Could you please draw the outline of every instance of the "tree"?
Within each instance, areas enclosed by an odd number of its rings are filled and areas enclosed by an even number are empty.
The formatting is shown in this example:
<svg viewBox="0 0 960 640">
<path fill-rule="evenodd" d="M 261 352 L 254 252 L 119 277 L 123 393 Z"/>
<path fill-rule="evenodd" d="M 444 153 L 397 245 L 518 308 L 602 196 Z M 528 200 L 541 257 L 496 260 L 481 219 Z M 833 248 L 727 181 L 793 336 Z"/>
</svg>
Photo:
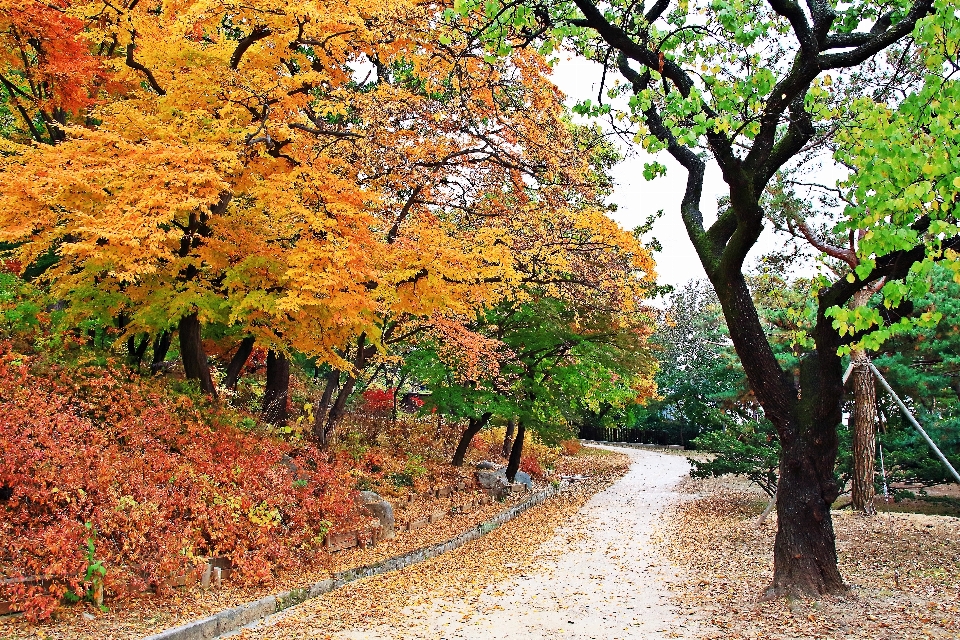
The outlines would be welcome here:
<svg viewBox="0 0 960 640">
<path fill-rule="evenodd" d="M 916 415 L 921 423 L 956 468 L 960 465 L 960 349 L 960 284 L 954 281 L 950 270 L 939 264 L 931 274 L 933 283 L 930 292 L 916 302 L 916 308 L 941 314 L 940 322 L 928 327 L 915 327 L 886 343 L 874 359 L 875 364 Z M 935 457 L 915 429 L 905 421 L 898 408 L 884 392 L 878 397 L 882 429 L 878 435 L 884 454 L 888 482 L 911 482 L 929 485 L 953 481 L 950 473 Z"/>
<path fill-rule="evenodd" d="M 408 360 L 415 374 L 431 391 L 426 408 L 468 420 L 452 462 L 459 466 L 472 438 L 495 416 L 516 421 L 516 434 L 509 451 L 507 475 L 511 480 L 518 469 L 526 431 L 533 430 L 546 442 L 556 442 L 568 436 L 585 411 L 595 411 L 602 405 L 619 406 L 647 400 L 654 394 L 653 360 L 645 345 L 651 323 L 642 310 L 613 313 L 567 300 L 531 293 L 524 302 L 505 301 L 483 312 L 471 323 L 440 322 L 433 332 L 436 337 L 424 343 L 418 353 Z"/>
<path fill-rule="evenodd" d="M 201 2 L 156 8 L 133 2 L 112 5 L 80 0 L 57 6 L 34 1 L 3 15 L 0 34 L 9 51 L 0 58 L 6 111 L 23 117 L 3 141 L 0 239 L 14 241 L 25 269 L 50 253 L 58 258 L 42 275 L 75 320 L 120 329 L 122 338 L 152 336 L 162 348 L 176 331 L 185 373 L 210 394 L 218 392 L 204 345 L 212 336 L 224 344 L 217 351 L 236 353 L 225 382 L 231 388 L 254 342 L 271 353 L 263 418 L 283 420 L 268 409 L 287 393 L 284 363 L 299 353 L 331 368 L 316 420 L 322 432 L 332 431 L 362 370 L 376 354 L 404 336 L 396 328 L 444 309 L 465 313 L 509 295 L 522 279 L 539 280 L 579 259 L 531 242 L 561 216 L 579 220 L 557 228 L 582 234 L 601 223 L 602 212 L 587 205 L 606 182 L 590 165 L 604 159 L 590 150 L 601 136 L 570 128 L 541 56 L 531 51 L 497 62 L 472 54 L 462 32 L 434 28 L 440 7 L 391 3 L 363 8 L 336 2 L 299 8 L 283 2 L 227 3 L 214 12 Z"/>
<path fill-rule="evenodd" d="M 687 439 L 694 439 L 697 434 L 721 428 L 729 422 L 728 412 L 739 410 L 739 398 L 745 394 L 744 375 L 734 354 L 716 296 L 708 281 L 693 281 L 669 297 L 670 306 L 661 316 L 651 342 L 660 364 L 655 378 L 659 397 L 644 405 L 635 406 L 631 414 L 625 417 L 627 426 L 645 431 L 681 430 Z"/>
<path fill-rule="evenodd" d="M 807 243 L 821 254 L 818 261 L 834 278 L 844 278 L 859 266 L 858 243 L 866 233 L 850 233 L 845 237 L 823 224 L 821 229 L 814 229 L 812 220 L 816 218 L 812 205 L 795 194 L 790 185 L 797 182 L 781 176 L 768 191 L 767 214 L 778 230 L 786 232 L 799 242 Z M 877 419 L 876 404 L 877 400 L 873 374 L 869 367 L 870 359 L 867 351 L 861 348 L 851 350 L 852 372 L 850 379 L 854 400 L 850 418 L 852 449 L 851 499 L 853 508 L 867 515 L 874 515 L 876 430 Z M 870 300 L 884 284 L 884 279 L 854 292 L 849 304 L 854 309 L 868 306 Z"/>
<path fill-rule="evenodd" d="M 941 76 L 950 69 L 958 32 L 949 2 L 922 0 L 896 7 L 864 2 L 841 6 L 811 0 L 805 9 L 797 2 L 777 0 L 745 6 L 726 2 L 682 3 L 672 9 L 668 0 L 645 7 L 630 3 L 577 1 L 504 4 L 491 17 L 484 41 L 489 50 L 504 53 L 542 37 L 548 47 L 565 35 L 587 55 L 618 72 L 626 82 L 610 92 L 629 95 L 629 110 L 619 122 L 636 122 L 636 135 L 650 152 L 666 151 L 688 174 L 679 213 L 717 295 L 735 348 L 764 413 L 777 429 L 782 449 L 777 507 L 779 515 L 770 595 L 831 593 L 845 590 L 837 565 L 830 506 L 840 491 L 833 475 L 842 397 L 841 353 L 851 345 L 868 346 L 891 331 L 876 309 L 845 310 L 844 305 L 858 291 L 884 278 L 883 301 L 893 306 L 905 301 L 926 266 L 939 259 L 955 260 L 960 243 L 954 217 L 957 170 L 939 161 L 930 167 L 922 157 L 933 145 L 921 145 L 891 166 L 883 166 L 895 155 L 889 142 L 926 137 L 925 128 L 949 133 L 952 145 L 954 111 L 937 100 L 950 91 Z M 836 137 L 838 129 L 849 136 L 849 151 L 837 151 L 838 158 L 853 168 L 851 189 L 856 195 L 844 218 L 844 229 L 863 229 L 871 240 L 860 244 L 861 262 L 852 278 L 826 283 L 820 288 L 812 348 L 800 362 L 798 380 L 783 369 L 766 337 L 742 269 L 745 260 L 764 227 L 763 195 L 776 173 Z M 729 188 L 729 204 L 712 224 L 705 224 L 701 204 L 706 163 L 717 163 Z M 866 64 L 883 52 L 918 52 L 927 61 L 929 80 L 922 89 L 912 82 L 910 55 L 890 56 L 888 65 Z M 582 104 L 584 114 L 610 111 L 609 105 Z M 644 172 L 652 178 L 666 169 L 656 162 Z M 877 180 L 893 168 L 899 174 L 886 185 Z M 467 3 L 464 14 L 478 5 Z"/>
</svg>

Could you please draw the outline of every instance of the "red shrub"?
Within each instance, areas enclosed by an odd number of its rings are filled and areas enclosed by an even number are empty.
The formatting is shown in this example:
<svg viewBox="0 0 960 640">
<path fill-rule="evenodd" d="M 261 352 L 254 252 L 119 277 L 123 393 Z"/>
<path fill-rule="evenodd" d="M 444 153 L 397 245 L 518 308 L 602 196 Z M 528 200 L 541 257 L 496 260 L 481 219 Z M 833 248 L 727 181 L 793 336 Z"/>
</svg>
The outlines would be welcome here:
<svg viewBox="0 0 960 640">
<path fill-rule="evenodd" d="M 519 469 L 534 477 L 541 478 L 544 476 L 544 471 L 537 458 L 532 455 L 525 455 L 521 457 Z"/>
<path fill-rule="evenodd" d="M 384 413 L 392 411 L 394 404 L 394 389 L 368 389 L 362 393 L 363 403 L 363 409 L 367 412 L 372 414 L 377 413 Z"/>
<path fill-rule="evenodd" d="M 266 581 L 274 567 L 290 568 L 314 556 L 330 523 L 345 524 L 357 516 L 347 469 L 312 446 L 297 446 L 234 429 L 231 416 L 189 398 L 165 393 L 157 382 L 129 383 L 129 371 L 110 372 L 98 367 L 68 369 L 12 353 L 8 341 L 0 345 L 0 578 L 45 575 L 55 578 L 49 595 L 37 586 L 7 587 L 0 600 L 11 596 L 34 617 L 48 614 L 67 590 L 83 595 L 92 585 L 83 577 L 88 568 L 88 538 L 94 541 L 93 557 L 106 568 L 104 582 L 109 596 L 151 587 L 163 589 L 163 580 L 210 555 L 229 555 L 247 580 Z"/>
</svg>

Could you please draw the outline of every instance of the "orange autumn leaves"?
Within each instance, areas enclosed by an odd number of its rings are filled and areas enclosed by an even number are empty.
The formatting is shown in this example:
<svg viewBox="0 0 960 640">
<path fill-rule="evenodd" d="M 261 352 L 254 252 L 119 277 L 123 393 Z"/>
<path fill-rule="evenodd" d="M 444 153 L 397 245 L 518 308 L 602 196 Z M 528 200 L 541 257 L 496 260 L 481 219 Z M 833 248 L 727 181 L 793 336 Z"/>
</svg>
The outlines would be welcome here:
<svg viewBox="0 0 960 640">
<path fill-rule="evenodd" d="M 603 211 L 604 179 L 589 161 L 593 151 L 567 120 L 544 61 L 530 51 L 490 64 L 463 34 L 442 25 L 443 5 L 417 1 L 317 2 L 183 0 L 168 3 L 72 1 L 59 4 L 2 1 L 0 75 L 6 107 L 13 120 L 0 144 L 0 241 L 17 242 L 25 265 L 52 250 L 60 259 L 43 275 L 76 318 L 125 316 L 125 331 L 155 334 L 194 312 L 204 325 L 257 337 L 258 344 L 346 367 L 341 349 L 362 334 L 376 345 L 387 322 L 444 317 L 453 322 L 507 297 L 522 298 L 532 284 L 551 295 L 587 297 L 615 313 L 636 313 L 653 279 L 653 261 L 636 239 L 612 223 Z"/>
</svg>

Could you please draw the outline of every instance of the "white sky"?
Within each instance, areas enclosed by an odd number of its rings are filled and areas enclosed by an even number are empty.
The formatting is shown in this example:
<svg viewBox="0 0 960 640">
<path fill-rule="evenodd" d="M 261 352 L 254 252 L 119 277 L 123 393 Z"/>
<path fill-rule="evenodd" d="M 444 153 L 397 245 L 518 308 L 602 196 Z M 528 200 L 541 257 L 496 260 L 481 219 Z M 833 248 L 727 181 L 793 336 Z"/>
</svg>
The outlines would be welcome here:
<svg viewBox="0 0 960 640">
<path fill-rule="evenodd" d="M 612 217 L 624 227 L 633 228 L 643 223 L 647 217 L 662 209 L 665 215 L 655 224 L 652 235 L 663 244 L 663 251 L 656 255 L 659 284 L 668 284 L 678 287 L 692 279 L 706 278 L 705 274 L 680 218 L 679 209 L 686 182 L 686 171 L 665 152 L 658 155 L 656 159 L 668 168 L 667 175 L 648 183 L 642 176 L 643 164 L 654 159 L 637 145 L 623 149 L 629 155 L 613 169 L 615 188 L 612 199 L 618 206 L 618 210 Z M 571 107 L 581 100 L 590 99 L 595 103 L 602 73 L 600 65 L 586 60 L 561 54 L 560 61 L 555 65 L 552 79 L 568 97 L 567 104 Z M 711 162 L 707 169 L 701 206 L 706 223 L 715 219 L 717 198 L 728 193 L 717 166 Z M 747 260 L 748 265 L 761 255 L 783 244 L 783 239 L 778 239 L 772 231 L 766 230 Z M 597 122 L 604 126 L 604 121 L 601 117 Z M 616 77 L 608 75 L 608 83 Z"/>
</svg>

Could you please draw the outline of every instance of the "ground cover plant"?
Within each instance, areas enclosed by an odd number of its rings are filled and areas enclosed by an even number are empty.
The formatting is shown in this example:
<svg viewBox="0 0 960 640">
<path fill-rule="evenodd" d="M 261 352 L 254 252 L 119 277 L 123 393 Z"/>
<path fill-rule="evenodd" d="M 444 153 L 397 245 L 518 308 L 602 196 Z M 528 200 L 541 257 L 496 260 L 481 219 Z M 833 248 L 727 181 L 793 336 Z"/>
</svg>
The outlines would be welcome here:
<svg viewBox="0 0 960 640">
<path fill-rule="evenodd" d="M 357 507 L 357 490 L 374 489 L 389 498 L 405 499 L 409 491 L 429 489 L 456 475 L 446 472 L 450 453 L 436 447 L 435 421 L 428 419 L 392 432 L 373 442 L 348 429 L 340 445 L 322 450 L 308 440 L 269 433 L 237 410 L 214 406 L 201 394 L 171 390 L 168 378 L 140 379 L 122 365 L 98 363 L 77 346 L 74 361 L 66 365 L 40 355 L 17 353 L 8 339 L 0 343 L 0 436 L 6 445 L 0 455 L 3 523 L 0 532 L 4 542 L 0 565 L 5 578 L 40 576 L 51 578 L 52 584 L 7 584 L 1 594 L 34 617 L 47 617 L 59 603 L 83 599 L 111 604 L 152 590 L 168 596 L 167 578 L 197 571 L 208 557 L 226 556 L 238 570 L 240 583 L 267 584 L 286 571 L 330 563 L 323 542 L 328 531 L 349 529 L 370 518 Z M 540 477 L 559 460 L 556 451 L 530 442 L 521 467 Z M 454 424 L 444 435 L 452 442 L 460 429 Z M 470 456 L 490 457 L 486 448 Z M 400 451 L 391 442 L 406 442 Z M 410 437 L 417 430 L 427 438 Z"/>
<path fill-rule="evenodd" d="M 109 596 L 137 595 L 148 589 L 169 592 L 164 582 L 212 556 L 228 556 L 248 581 L 263 581 L 277 571 L 315 560 L 330 527 L 346 526 L 359 518 L 346 462 L 304 443 L 297 445 L 238 429 L 234 412 L 211 409 L 202 396 L 172 393 L 162 381 L 128 382 L 121 366 L 116 376 L 93 363 L 62 364 L 13 352 L 9 340 L 0 344 L 0 435 L 5 445 L 0 456 L 0 486 L 4 486 L 1 565 L 4 576 L 51 576 L 55 583 L 48 589 L 40 585 L 8 586 L 3 593 L 34 615 L 47 615 L 63 597 L 92 599 L 94 590 L 105 589 Z"/>
</svg>

